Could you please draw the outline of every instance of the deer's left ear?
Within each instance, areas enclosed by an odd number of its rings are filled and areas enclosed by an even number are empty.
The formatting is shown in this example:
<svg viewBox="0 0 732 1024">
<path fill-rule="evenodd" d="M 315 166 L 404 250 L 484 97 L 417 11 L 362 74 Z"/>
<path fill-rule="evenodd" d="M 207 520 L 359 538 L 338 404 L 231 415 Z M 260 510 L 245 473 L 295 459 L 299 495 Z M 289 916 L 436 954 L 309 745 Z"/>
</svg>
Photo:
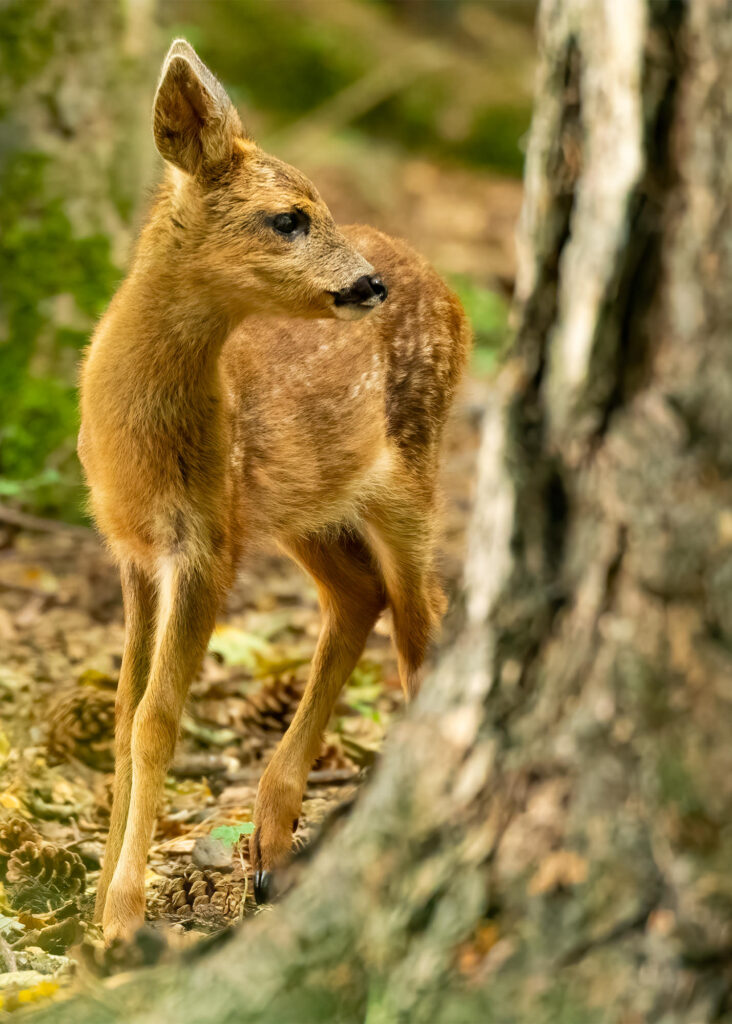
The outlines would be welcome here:
<svg viewBox="0 0 732 1024">
<path fill-rule="evenodd" d="M 234 140 L 242 131 L 240 119 L 224 88 L 212 74 L 185 40 L 179 39 L 173 43 L 164 62 L 153 108 L 153 129 L 156 146 L 164 158 L 192 175 L 200 175 L 215 170 L 229 161 L 232 155 Z"/>
</svg>

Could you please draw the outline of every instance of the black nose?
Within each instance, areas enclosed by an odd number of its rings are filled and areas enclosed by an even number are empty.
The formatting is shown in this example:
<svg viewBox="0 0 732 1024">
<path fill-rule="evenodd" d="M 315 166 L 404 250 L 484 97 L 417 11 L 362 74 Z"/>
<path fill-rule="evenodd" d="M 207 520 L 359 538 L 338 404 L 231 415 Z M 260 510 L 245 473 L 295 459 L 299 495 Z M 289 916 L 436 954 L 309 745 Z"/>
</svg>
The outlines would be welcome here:
<svg viewBox="0 0 732 1024">
<path fill-rule="evenodd" d="M 381 277 L 374 275 L 367 278 L 367 280 L 373 293 L 382 303 L 388 297 L 388 290 Z"/>
<path fill-rule="evenodd" d="M 360 305 L 375 299 L 382 303 L 387 297 L 388 293 L 387 288 L 380 277 L 375 275 L 371 276 L 363 275 L 347 289 L 333 293 L 335 305 Z"/>
</svg>

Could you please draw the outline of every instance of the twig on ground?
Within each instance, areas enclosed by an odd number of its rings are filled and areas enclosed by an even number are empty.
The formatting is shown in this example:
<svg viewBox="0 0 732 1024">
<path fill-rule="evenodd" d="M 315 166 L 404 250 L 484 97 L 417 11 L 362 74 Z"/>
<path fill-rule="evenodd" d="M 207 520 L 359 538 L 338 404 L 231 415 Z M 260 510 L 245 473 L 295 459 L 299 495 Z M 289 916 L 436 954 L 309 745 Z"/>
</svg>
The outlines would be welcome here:
<svg viewBox="0 0 732 1024">
<path fill-rule="evenodd" d="M 320 784 L 336 784 L 354 781 L 360 775 L 359 770 L 341 769 L 333 770 L 318 770 L 310 772 L 307 779 L 307 785 Z M 261 769 L 254 771 L 245 771 L 233 773 L 227 776 L 227 781 L 248 783 L 258 781 L 262 773 Z"/>
<path fill-rule="evenodd" d="M 21 512 L 0 504 L 0 522 L 30 531 L 52 533 L 70 533 L 87 538 L 94 537 L 93 529 L 83 526 L 44 518 Z"/>
</svg>

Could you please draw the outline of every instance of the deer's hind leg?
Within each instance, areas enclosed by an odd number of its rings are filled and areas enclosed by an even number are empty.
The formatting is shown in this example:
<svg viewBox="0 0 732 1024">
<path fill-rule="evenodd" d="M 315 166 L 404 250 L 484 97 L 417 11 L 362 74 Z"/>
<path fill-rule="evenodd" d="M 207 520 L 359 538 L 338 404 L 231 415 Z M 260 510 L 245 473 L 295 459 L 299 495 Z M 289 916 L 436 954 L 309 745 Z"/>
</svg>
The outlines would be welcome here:
<svg viewBox="0 0 732 1024">
<path fill-rule="evenodd" d="M 294 718 L 266 769 L 259 784 L 254 817 L 257 828 L 250 845 L 255 876 L 255 895 L 260 902 L 266 900 L 269 872 L 289 854 L 310 766 L 318 753 L 322 737 L 340 690 L 358 661 L 373 625 L 386 604 L 384 587 L 372 555 L 362 540 L 354 535 L 343 533 L 336 537 L 299 539 L 287 544 L 288 553 L 308 571 L 317 585 L 322 614 L 322 626 L 306 689 Z"/>
<path fill-rule="evenodd" d="M 108 888 L 113 876 L 122 845 L 127 820 L 132 782 L 131 738 L 135 711 L 145 691 L 150 667 L 157 601 L 154 583 L 139 567 L 129 563 L 122 566 L 121 577 L 125 622 L 125 642 L 115 705 L 115 774 L 110 825 L 102 871 L 97 890 L 94 920 L 101 921 Z"/>
<path fill-rule="evenodd" d="M 375 505 L 364 515 L 369 542 L 377 558 L 385 583 L 392 615 L 401 686 L 408 701 L 416 695 L 421 684 L 421 671 L 428 646 L 436 633 L 446 608 L 446 599 L 434 568 L 433 538 L 434 526 L 434 508 L 416 495 L 412 500 L 396 499 L 388 505 Z"/>
</svg>

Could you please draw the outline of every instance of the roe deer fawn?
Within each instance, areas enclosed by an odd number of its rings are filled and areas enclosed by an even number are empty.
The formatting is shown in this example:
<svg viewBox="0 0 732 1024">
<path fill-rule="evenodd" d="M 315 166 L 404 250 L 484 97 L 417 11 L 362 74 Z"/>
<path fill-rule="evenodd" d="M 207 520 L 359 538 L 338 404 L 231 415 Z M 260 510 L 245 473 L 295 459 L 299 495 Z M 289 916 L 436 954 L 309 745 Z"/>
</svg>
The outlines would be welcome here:
<svg viewBox="0 0 732 1024">
<path fill-rule="evenodd" d="M 200 666 L 221 603 L 243 555 L 262 537 L 271 537 L 315 579 L 322 611 L 322 628 L 302 703 L 259 783 L 251 847 L 257 899 L 264 898 L 270 870 L 287 856 L 309 770 L 336 699 L 382 609 L 391 608 L 401 682 L 408 698 L 415 694 L 426 645 L 443 611 L 444 599 L 432 565 L 437 454 L 443 425 L 469 347 L 470 333 L 461 305 L 435 273 L 407 245 L 366 227 L 338 228 L 313 185 L 300 172 L 261 151 L 245 133 L 226 92 L 184 40 L 177 40 L 166 57 L 154 103 L 154 142 L 167 163 L 166 177 L 141 235 L 131 268 L 93 336 L 82 372 L 79 450 L 91 492 L 92 511 L 120 566 L 127 633 L 116 701 L 116 768 L 110 830 L 95 909 L 108 941 L 131 935 L 144 919 L 144 871 L 158 804 L 190 682 Z"/>
</svg>

